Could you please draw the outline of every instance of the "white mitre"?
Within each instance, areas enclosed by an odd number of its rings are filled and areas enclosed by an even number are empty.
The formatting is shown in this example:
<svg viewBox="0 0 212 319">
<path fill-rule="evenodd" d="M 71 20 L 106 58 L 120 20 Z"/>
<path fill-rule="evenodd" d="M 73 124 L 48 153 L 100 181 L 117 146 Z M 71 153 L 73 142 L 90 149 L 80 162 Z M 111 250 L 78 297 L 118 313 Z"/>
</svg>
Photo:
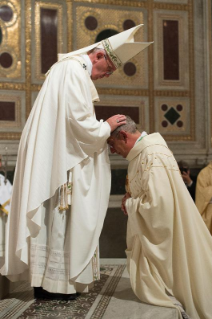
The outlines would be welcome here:
<svg viewBox="0 0 212 319">
<path fill-rule="evenodd" d="M 100 48 L 104 48 L 113 64 L 117 68 L 121 66 L 136 55 L 143 50 L 153 42 L 135 42 L 134 37 L 135 33 L 144 25 L 141 24 L 134 27 L 99 42 L 83 48 L 66 54 L 58 54 L 58 60 L 61 61 L 70 57 L 84 54 L 96 47 Z"/>
</svg>

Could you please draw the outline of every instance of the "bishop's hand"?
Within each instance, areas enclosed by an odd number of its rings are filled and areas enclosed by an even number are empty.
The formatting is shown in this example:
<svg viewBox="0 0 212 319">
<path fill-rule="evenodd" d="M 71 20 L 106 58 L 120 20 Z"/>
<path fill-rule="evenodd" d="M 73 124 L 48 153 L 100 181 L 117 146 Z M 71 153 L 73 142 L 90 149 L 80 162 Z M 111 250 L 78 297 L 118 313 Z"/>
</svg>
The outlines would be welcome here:
<svg viewBox="0 0 212 319">
<path fill-rule="evenodd" d="M 127 199 L 131 197 L 131 195 L 127 192 L 124 196 L 122 200 L 122 203 L 121 208 L 125 215 L 128 215 L 125 204 Z"/>
</svg>

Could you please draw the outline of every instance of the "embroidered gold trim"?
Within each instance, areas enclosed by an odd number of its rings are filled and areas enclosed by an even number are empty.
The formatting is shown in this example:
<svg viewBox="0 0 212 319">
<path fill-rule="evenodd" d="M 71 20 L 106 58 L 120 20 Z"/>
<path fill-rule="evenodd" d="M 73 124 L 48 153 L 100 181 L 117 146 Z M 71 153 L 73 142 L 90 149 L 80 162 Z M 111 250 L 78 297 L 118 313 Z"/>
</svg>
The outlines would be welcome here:
<svg viewBox="0 0 212 319">
<path fill-rule="evenodd" d="M 114 52 L 109 41 L 109 39 L 106 39 L 102 41 L 103 46 L 109 57 L 115 66 L 117 68 L 121 66 L 122 64 L 122 63 L 118 57 Z"/>
</svg>

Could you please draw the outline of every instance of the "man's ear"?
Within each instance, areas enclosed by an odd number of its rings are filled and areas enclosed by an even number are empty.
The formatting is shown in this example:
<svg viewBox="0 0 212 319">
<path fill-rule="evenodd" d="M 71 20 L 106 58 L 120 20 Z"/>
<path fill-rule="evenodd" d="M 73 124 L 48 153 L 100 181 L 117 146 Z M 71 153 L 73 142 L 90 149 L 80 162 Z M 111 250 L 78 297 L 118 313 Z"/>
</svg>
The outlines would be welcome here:
<svg viewBox="0 0 212 319">
<path fill-rule="evenodd" d="M 125 145 L 126 144 L 128 139 L 128 135 L 127 135 L 126 131 L 122 130 L 120 131 L 119 132 L 119 136 L 121 140 L 125 141 Z"/>
<path fill-rule="evenodd" d="M 96 54 L 96 59 L 98 60 L 104 57 L 104 53 L 101 51 L 97 51 Z"/>
</svg>

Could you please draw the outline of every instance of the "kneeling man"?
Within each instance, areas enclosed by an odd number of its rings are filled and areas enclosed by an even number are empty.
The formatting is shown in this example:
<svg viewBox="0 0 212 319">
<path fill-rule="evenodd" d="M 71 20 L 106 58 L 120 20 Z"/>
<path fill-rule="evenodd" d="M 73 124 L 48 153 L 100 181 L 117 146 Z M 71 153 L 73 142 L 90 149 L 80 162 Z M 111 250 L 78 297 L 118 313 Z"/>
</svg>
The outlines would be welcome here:
<svg viewBox="0 0 212 319">
<path fill-rule="evenodd" d="M 160 306 L 177 308 L 179 312 L 179 318 L 206 319 L 212 319 L 211 297 L 212 293 L 212 238 L 199 213 L 184 183 L 176 161 L 162 136 L 158 133 L 147 135 L 144 131 L 142 135 L 137 129 L 136 124 L 128 117 L 125 125 L 120 126 L 113 132 L 108 140 L 112 153 L 117 153 L 129 160 L 128 175 L 128 188 L 122 202 L 122 209 L 128 216 L 127 241 L 127 249 L 128 269 L 133 291 L 142 302 Z"/>
</svg>

